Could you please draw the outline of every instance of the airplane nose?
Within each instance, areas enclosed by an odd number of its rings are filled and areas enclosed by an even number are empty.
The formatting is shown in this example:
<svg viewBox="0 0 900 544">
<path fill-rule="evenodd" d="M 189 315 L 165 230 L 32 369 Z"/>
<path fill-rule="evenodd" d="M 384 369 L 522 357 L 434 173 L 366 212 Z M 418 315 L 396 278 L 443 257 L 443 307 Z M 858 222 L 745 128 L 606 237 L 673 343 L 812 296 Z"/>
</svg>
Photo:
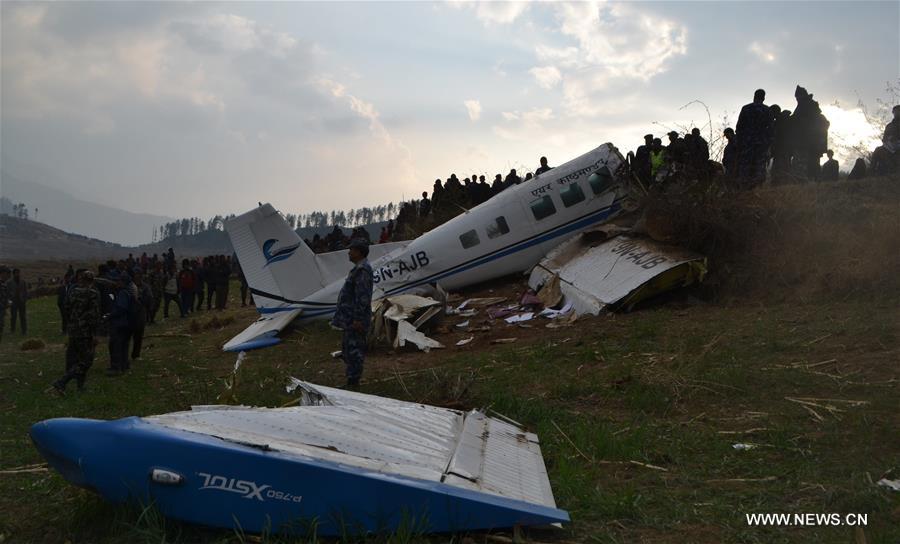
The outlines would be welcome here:
<svg viewBox="0 0 900 544">
<path fill-rule="evenodd" d="M 87 487 L 87 482 L 82 469 L 82 461 L 83 455 L 82 446 L 86 431 L 99 422 L 91 420 L 68 418 L 59 418 L 38 422 L 31 427 L 30 435 L 36 447 L 49 464 L 67 480 L 76 485 Z"/>
</svg>

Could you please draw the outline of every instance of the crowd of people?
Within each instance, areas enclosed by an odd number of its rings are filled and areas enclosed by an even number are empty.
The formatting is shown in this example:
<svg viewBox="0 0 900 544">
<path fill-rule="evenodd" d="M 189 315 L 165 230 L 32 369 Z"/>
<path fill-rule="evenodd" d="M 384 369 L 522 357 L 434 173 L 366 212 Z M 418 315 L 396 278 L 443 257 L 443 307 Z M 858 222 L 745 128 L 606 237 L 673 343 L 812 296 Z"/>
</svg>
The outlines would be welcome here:
<svg viewBox="0 0 900 544">
<path fill-rule="evenodd" d="M 65 375 L 53 384 L 52 390 L 63 394 L 69 381 L 75 380 L 79 389 L 83 388 L 86 375 L 94 360 L 94 350 L 100 337 L 108 337 L 109 365 L 107 374 L 114 376 L 128 371 L 132 360 L 141 359 L 145 327 L 156 323 L 162 308 L 162 319 L 169 319 L 172 302 L 181 318 L 200 311 L 226 310 L 231 277 L 236 275 L 240 281 L 241 305 L 247 306 L 249 289 L 236 258 L 225 255 L 213 255 L 201 258 L 183 259 L 177 264 L 174 252 L 171 248 L 161 256 L 144 254 L 137 258 L 130 254 L 127 259 L 111 260 L 99 265 L 96 272 L 85 269 L 76 270 L 70 265 L 58 287 L 56 298 L 62 332 L 68 335 Z M 18 269 L 0 268 L 0 341 L 2 337 L 7 304 L 10 308 L 11 330 L 15 334 L 17 322 L 22 336 L 27 335 L 27 306 L 29 287 Z"/>
</svg>

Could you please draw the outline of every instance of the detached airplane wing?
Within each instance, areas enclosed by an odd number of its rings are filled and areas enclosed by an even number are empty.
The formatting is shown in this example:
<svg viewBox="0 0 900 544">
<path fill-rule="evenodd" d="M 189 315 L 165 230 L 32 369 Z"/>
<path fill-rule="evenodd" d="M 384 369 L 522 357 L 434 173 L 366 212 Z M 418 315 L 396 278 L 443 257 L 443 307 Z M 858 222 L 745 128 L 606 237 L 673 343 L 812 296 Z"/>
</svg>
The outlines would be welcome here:
<svg viewBox="0 0 900 544">
<path fill-rule="evenodd" d="M 324 318 L 334 312 L 337 294 L 325 289 L 346 275 L 352 267 L 345 250 L 316 255 L 270 204 L 265 204 L 226 222 L 225 229 L 229 236 L 252 294 L 255 305 L 261 317 L 223 346 L 224 351 L 240 351 L 266 347 L 279 343 L 278 333 L 300 316 L 311 318 Z M 370 246 L 370 258 L 376 258 L 407 246 L 408 242 L 395 242 Z"/>
<path fill-rule="evenodd" d="M 300 308 L 296 308 L 277 313 L 263 315 L 238 335 L 229 340 L 223 347 L 223 351 L 244 351 L 271 346 L 280 342 L 276 335 L 304 311 Z"/>
</svg>

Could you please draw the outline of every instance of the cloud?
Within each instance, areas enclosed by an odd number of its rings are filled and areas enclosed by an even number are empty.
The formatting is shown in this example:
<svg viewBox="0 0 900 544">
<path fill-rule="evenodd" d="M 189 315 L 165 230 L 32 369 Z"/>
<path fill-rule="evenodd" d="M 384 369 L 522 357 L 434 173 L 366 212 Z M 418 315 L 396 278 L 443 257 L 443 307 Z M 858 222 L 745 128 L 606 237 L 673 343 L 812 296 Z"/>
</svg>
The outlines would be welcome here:
<svg viewBox="0 0 900 544">
<path fill-rule="evenodd" d="M 451 0 L 448 4 L 458 9 L 469 9 L 473 10 L 477 19 L 486 25 L 505 25 L 514 22 L 528 10 L 530 6 L 529 2 L 519 1 L 483 1 Z"/>
<path fill-rule="evenodd" d="M 772 63 L 777 60 L 773 46 L 769 44 L 764 44 L 757 41 L 753 41 L 748 48 L 748 51 L 752 53 L 763 62 Z"/>
<path fill-rule="evenodd" d="M 477 121 L 480 119 L 482 108 L 480 101 L 476 99 L 469 100 L 465 100 L 464 102 L 470 121 Z"/>
<path fill-rule="evenodd" d="M 550 65 L 551 66 L 534 67 L 529 70 L 529 72 L 536 80 L 539 86 L 545 89 L 551 89 L 557 86 L 561 80 L 562 76 L 559 69 L 554 66 Z"/>
</svg>

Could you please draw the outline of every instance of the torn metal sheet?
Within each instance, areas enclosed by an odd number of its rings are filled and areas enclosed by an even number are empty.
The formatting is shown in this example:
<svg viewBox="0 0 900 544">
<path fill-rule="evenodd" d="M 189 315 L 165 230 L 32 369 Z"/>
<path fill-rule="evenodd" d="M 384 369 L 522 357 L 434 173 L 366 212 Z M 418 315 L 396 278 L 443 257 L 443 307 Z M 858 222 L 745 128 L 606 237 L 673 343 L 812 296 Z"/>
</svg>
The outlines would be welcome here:
<svg viewBox="0 0 900 544">
<path fill-rule="evenodd" d="M 620 235 L 593 246 L 587 233 L 576 237 L 552 250 L 531 272 L 528 285 L 536 289 L 552 281 L 554 276 L 559 276 L 561 294 L 571 303 L 578 314 L 596 314 L 607 308 L 630 308 L 641 301 L 663 292 L 702 281 L 707 269 L 705 257 L 679 248 L 630 235 Z"/>
<path fill-rule="evenodd" d="M 526 313 L 516 314 L 504 319 L 507 323 L 512 324 L 523 322 L 531 320 L 534 316 L 534 312 L 524 312 Z"/>
<path fill-rule="evenodd" d="M 426 336 L 406 320 L 397 322 L 397 334 L 394 347 L 404 347 L 408 341 L 415 345 L 421 350 L 427 352 L 434 348 L 444 348 L 444 345 L 437 341 Z"/>
<path fill-rule="evenodd" d="M 389 306 L 384 313 L 384 318 L 398 321 L 408 319 L 419 310 L 440 305 L 439 301 L 429 298 L 423 297 L 416 295 L 405 294 L 385 298 Z"/>
<path fill-rule="evenodd" d="M 460 341 L 456 342 L 456 346 L 462 346 L 466 345 L 470 343 L 474 340 L 474 336 L 468 338 L 459 340 Z"/>
</svg>

